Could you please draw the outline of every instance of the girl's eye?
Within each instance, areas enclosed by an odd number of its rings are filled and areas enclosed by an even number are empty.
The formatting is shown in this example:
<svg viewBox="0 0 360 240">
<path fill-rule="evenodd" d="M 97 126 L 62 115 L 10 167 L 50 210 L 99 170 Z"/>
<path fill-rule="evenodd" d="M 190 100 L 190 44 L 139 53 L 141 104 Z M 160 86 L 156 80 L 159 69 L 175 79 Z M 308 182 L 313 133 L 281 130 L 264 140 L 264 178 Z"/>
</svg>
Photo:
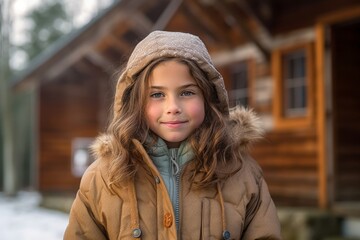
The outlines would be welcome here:
<svg viewBox="0 0 360 240">
<path fill-rule="evenodd" d="M 194 92 L 190 91 L 185 91 L 181 93 L 181 96 L 191 96 L 195 94 Z"/>
<path fill-rule="evenodd" d="M 159 92 L 154 93 L 150 94 L 150 97 L 153 98 L 159 98 L 164 96 L 164 94 Z"/>
</svg>

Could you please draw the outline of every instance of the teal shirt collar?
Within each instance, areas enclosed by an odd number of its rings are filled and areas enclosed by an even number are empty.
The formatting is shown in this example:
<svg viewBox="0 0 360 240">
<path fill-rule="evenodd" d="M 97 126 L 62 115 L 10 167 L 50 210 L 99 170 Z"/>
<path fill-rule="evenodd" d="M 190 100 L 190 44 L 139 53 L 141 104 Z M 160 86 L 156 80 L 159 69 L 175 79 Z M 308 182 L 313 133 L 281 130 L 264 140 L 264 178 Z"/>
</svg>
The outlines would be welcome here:
<svg viewBox="0 0 360 240">
<path fill-rule="evenodd" d="M 187 141 L 182 142 L 179 148 L 175 148 L 169 149 L 166 144 L 164 140 L 158 137 L 157 143 L 151 145 L 152 139 L 148 139 L 146 142 L 146 149 L 150 157 L 161 174 L 170 175 L 172 170 L 170 170 L 175 168 L 171 165 L 172 161 L 171 158 L 173 158 L 180 169 L 183 165 L 194 157 L 193 151 Z"/>
</svg>

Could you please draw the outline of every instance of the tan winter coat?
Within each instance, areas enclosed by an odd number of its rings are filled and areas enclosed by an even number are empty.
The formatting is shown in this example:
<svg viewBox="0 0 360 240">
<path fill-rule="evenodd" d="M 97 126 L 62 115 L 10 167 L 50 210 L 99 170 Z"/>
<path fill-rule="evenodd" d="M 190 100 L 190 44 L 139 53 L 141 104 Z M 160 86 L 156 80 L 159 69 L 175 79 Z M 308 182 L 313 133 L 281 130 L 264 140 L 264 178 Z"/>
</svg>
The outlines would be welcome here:
<svg viewBox="0 0 360 240">
<path fill-rule="evenodd" d="M 244 151 L 244 158 L 243 165 L 240 171 L 225 182 L 213 188 L 205 190 L 191 190 L 188 178 L 193 165 L 190 161 L 182 173 L 180 200 L 180 230 L 181 234 L 176 232 L 173 208 L 165 186 L 158 171 L 142 146 L 138 141 L 134 140 L 136 146 L 142 154 L 146 165 L 139 168 L 134 183 L 127 183 L 119 187 L 110 184 L 108 178 L 108 166 L 110 159 L 106 158 L 108 150 L 105 137 L 98 140 L 102 143 L 98 149 L 98 155 L 102 157 L 89 167 L 82 179 L 79 191 L 72 207 L 69 224 L 65 234 L 64 240 L 87 239 L 99 240 L 106 239 L 133 239 L 141 229 L 141 239 L 184 239 L 223 239 L 222 235 L 224 230 L 229 230 L 232 239 L 280 239 L 280 229 L 275 207 L 270 196 L 259 166 Z M 247 146 L 257 134 L 257 130 L 252 123 L 253 117 L 249 112 L 238 109 L 232 115 L 237 123 L 234 127 L 234 133 L 239 136 L 238 140 L 245 150 Z"/>
<path fill-rule="evenodd" d="M 140 238 L 146 240 L 165 240 L 180 239 L 184 240 L 235 239 L 253 240 L 258 239 L 280 239 L 280 229 L 275 207 L 259 167 L 246 153 L 247 145 L 259 137 L 259 129 L 253 114 L 243 109 L 237 108 L 230 115 L 230 121 L 234 142 L 241 148 L 243 159 L 233 164 L 242 164 L 241 169 L 227 180 L 207 189 L 197 190 L 190 188 L 189 177 L 194 166 L 194 162 L 190 160 L 184 167 L 182 171 L 179 196 L 180 212 L 179 231 L 176 230 L 173 207 L 165 185 L 160 174 L 140 142 L 133 140 L 135 146 L 142 155 L 144 164 L 139 166 L 133 181 L 124 183 L 119 186 L 110 183 L 109 176 L 109 170 L 110 158 L 112 150 L 108 141 L 111 136 L 103 136 L 97 139 L 96 150 L 97 160 L 90 166 L 84 175 L 70 214 L 69 224 L 64 235 L 64 240 L 103 240 L 108 239 L 112 240 Z M 153 60 L 160 57 L 177 57 L 184 58 L 194 61 L 206 74 L 208 80 L 213 84 L 216 94 L 213 98 L 219 101 L 217 108 L 226 119 L 229 115 L 228 99 L 222 76 L 215 68 L 204 44 L 198 37 L 185 33 L 154 31 L 137 45 L 129 59 L 128 63 L 117 84 L 114 106 L 114 122 L 119 117 L 124 89 L 137 79 L 137 75 Z M 235 169 L 239 166 L 231 166 L 227 165 L 226 168 Z"/>
</svg>

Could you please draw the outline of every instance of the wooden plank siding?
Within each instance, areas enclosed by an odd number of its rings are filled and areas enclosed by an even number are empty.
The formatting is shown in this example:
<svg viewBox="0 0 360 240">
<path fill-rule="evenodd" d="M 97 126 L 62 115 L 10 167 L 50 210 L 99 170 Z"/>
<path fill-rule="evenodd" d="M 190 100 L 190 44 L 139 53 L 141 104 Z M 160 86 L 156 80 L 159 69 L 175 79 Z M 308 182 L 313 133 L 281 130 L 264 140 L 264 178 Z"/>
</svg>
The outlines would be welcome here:
<svg viewBox="0 0 360 240">
<path fill-rule="evenodd" d="M 314 128 L 309 128 L 296 131 L 272 131 L 266 134 L 264 139 L 255 145 L 252 150 L 252 154 L 259 163 L 263 169 L 265 178 L 269 186 L 270 191 L 276 204 L 284 206 L 316 206 L 318 199 L 317 145 L 316 132 Z"/>
<path fill-rule="evenodd" d="M 39 143 L 39 190 L 44 191 L 72 191 L 76 190 L 81 179 L 71 174 L 71 166 L 72 140 L 77 137 L 93 137 L 98 134 L 100 125 L 98 116 L 99 102 L 99 97 L 98 84 L 95 79 L 77 79 L 75 75 L 74 80 L 62 79 L 44 84 L 40 90 Z"/>
</svg>

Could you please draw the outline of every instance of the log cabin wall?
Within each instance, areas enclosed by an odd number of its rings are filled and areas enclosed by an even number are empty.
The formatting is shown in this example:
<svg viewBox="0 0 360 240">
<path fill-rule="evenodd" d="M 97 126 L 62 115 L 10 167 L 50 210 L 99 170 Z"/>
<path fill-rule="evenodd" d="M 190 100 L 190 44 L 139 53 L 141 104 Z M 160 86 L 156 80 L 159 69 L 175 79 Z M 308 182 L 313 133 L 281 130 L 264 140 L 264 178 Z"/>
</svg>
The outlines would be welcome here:
<svg viewBox="0 0 360 240">
<path fill-rule="evenodd" d="M 266 61 L 259 51 L 253 46 L 244 45 L 231 51 L 217 52 L 213 53 L 213 59 L 224 78 L 228 91 L 231 92 L 231 69 L 239 63 L 246 63 L 248 66 L 248 89 L 249 103 L 248 107 L 252 108 L 257 113 L 266 132 L 263 139 L 256 144 L 251 150 L 253 156 L 263 169 L 265 178 L 269 186 L 270 191 L 275 203 L 279 206 L 317 206 L 319 186 L 318 177 L 318 147 L 317 130 L 315 125 L 314 92 L 314 88 L 313 67 L 310 67 L 309 82 L 309 98 L 310 102 L 307 116 L 304 120 L 293 122 L 285 120 L 279 121 L 274 113 L 274 105 L 283 105 L 277 98 L 283 93 L 276 93 L 275 89 L 280 87 L 279 75 L 280 63 L 274 60 Z M 307 29 L 296 33 L 291 33 L 275 39 L 272 43 L 273 53 L 280 49 L 285 49 L 285 53 L 294 46 L 302 46 L 311 48 L 315 37 L 313 29 Z M 310 66 L 314 63 L 314 56 L 312 51 L 308 60 Z"/>
<path fill-rule="evenodd" d="M 315 85 L 314 70 L 314 55 L 313 51 L 314 33 L 310 28 L 309 30 L 303 30 L 298 33 L 289 34 L 277 39 L 278 43 L 273 45 L 273 50 L 271 62 L 271 76 L 273 87 L 273 93 L 270 100 L 271 110 L 267 113 L 269 117 L 273 121 L 273 125 L 268 129 L 263 141 L 255 146 L 253 153 L 264 170 L 264 174 L 275 202 L 280 206 L 317 206 L 319 201 L 318 162 L 318 144 L 317 129 L 315 123 L 315 104 L 314 89 Z M 289 99 L 286 99 L 285 85 L 284 58 L 288 53 L 299 51 L 303 51 L 306 57 L 305 61 L 306 91 L 305 97 L 306 105 L 306 111 L 299 117 L 287 116 L 284 109 Z M 264 114 L 263 110 L 259 109 L 258 112 Z"/>
<path fill-rule="evenodd" d="M 254 109 L 259 116 L 266 131 L 263 139 L 256 144 L 251 150 L 252 154 L 264 171 L 264 175 L 275 203 L 280 206 L 316 206 L 318 203 L 318 156 L 316 127 L 312 124 L 301 127 L 294 127 L 285 129 L 277 128 L 273 114 L 273 101 L 274 97 L 271 91 L 274 87 L 273 78 L 270 74 L 271 64 L 261 61 L 260 62 L 255 59 L 253 78 L 248 80 L 252 81 L 250 91 L 252 98 L 249 102 L 249 107 Z M 228 78 L 228 71 L 223 70 L 223 75 Z"/>
<path fill-rule="evenodd" d="M 270 191 L 275 203 L 279 206 L 316 206 L 318 203 L 318 184 L 317 151 L 316 132 L 314 128 L 310 129 L 299 129 L 299 131 L 290 131 L 286 132 L 278 131 L 272 131 L 267 133 L 262 141 L 255 145 L 252 151 L 253 155 L 262 167 L 264 172 L 264 176 L 269 186 Z"/>
<path fill-rule="evenodd" d="M 325 94 L 315 95 L 318 90 L 315 86 L 323 86 L 315 81 L 316 77 L 315 64 L 314 42 L 318 40 L 313 28 L 316 22 L 316 18 L 327 12 L 335 12 L 341 9 L 350 9 L 355 5 L 359 6 L 357 1 L 317 1 L 312 4 L 297 5 L 294 1 L 269 1 L 270 7 L 282 6 L 278 10 L 279 16 L 270 21 L 264 23 L 272 36 L 266 45 L 271 49 L 272 55 L 279 55 L 264 63 L 254 54 L 246 59 L 255 58 L 255 79 L 249 79 L 253 88 L 249 90 L 253 97 L 250 106 L 258 112 L 266 127 L 266 133 L 264 139 L 253 148 L 252 153 L 262 167 L 272 195 L 276 204 L 280 206 L 316 206 L 325 207 L 332 199 L 332 193 L 327 190 L 330 186 L 331 178 L 323 177 L 328 175 L 328 169 L 331 165 L 331 155 L 327 156 L 325 167 L 321 165 L 320 161 L 322 146 L 319 128 L 323 127 L 326 123 L 317 124 L 320 109 L 316 109 L 316 102 L 325 98 Z M 279 51 L 285 52 L 303 44 L 306 49 L 308 62 L 307 67 L 311 73 L 307 76 L 308 96 L 307 100 L 308 108 L 305 119 L 289 121 L 282 119 L 283 98 L 282 85 L 282 75 L 280 63 L 281 55 Z M 347 139 L 348 144 L 340 144 L 345 150 L 339 163 L 343 161 L 342 168 L 335 169 L 337 181 L 335 186 L 336 198 L 348 201 L 357 200 L 358 188 L 354 182 L 358 182 L 358 165 L 357 156 L 358 143 L 354 139 L 358 135 L 341 132 L 342 139 Z M 261 85 L 274 90 L 270 98 L 261 99 Z M 341 115 L 356 108 L 358 102 L 348 100 L 351 106 L 346 110 L 342 108 Z M 348 47 L 356 45 L 353 41 L 343 45 L 350 51 L 356 51 L 356 48 Z M 350 120 L 344 122 L 351 129 L 356 132 L 357 127 L 349 124 Z M 349 83 L 348 88 L 357 89 L 355 83 Z M 357 62 L 358 58 L 354 56 L 348 61 Z M 337 132 L 344 128 L 344 123 L 338 126 Z M 228 54 L 228 58 L 234 57 L 233 52 Z M 260 1 L 253 1 L 248 4 L 255 4 Z M 341 64 L 345 69 L 349 64 Z M 222 74 L 228 77 L 225 69 Z M 354 120 L 358 115 L 354 112 Z M 354 93 L 349 99 L 355 98 Z M 262 69 L 272 69 L 268 72 Z M 360 79 L 352 76 L 351 79 Z M 232 90 L 229 84 L 227 89 Z M 359 74 L 352 71 L 353 75 Z M 343 96 L 341 101 L 346 101 Z M 335 93 L 339 94 L 340 90 Z"/>
<path fill-rule="evenodd" d="M 108 97 L 106 96 L 109 92 L 106 86 L 104 87 L 103 79 L 89 76 L 85 77 L 80 77 L 73 73 L 53 81 L 45 83 L 40 89 L 39 98 L 39 150 L 39 188 L 42 192 L 69 191 L 76 191 L 80 182 L 80 176 L 75 176 L 72 172 L 72 142 L 78 138 L 93 138 L 104 130 L 104 121 L 107 117 L 107 111 L 103 111 L 110 108 L 103 105 L 109 105 Z"/>
</svg>

